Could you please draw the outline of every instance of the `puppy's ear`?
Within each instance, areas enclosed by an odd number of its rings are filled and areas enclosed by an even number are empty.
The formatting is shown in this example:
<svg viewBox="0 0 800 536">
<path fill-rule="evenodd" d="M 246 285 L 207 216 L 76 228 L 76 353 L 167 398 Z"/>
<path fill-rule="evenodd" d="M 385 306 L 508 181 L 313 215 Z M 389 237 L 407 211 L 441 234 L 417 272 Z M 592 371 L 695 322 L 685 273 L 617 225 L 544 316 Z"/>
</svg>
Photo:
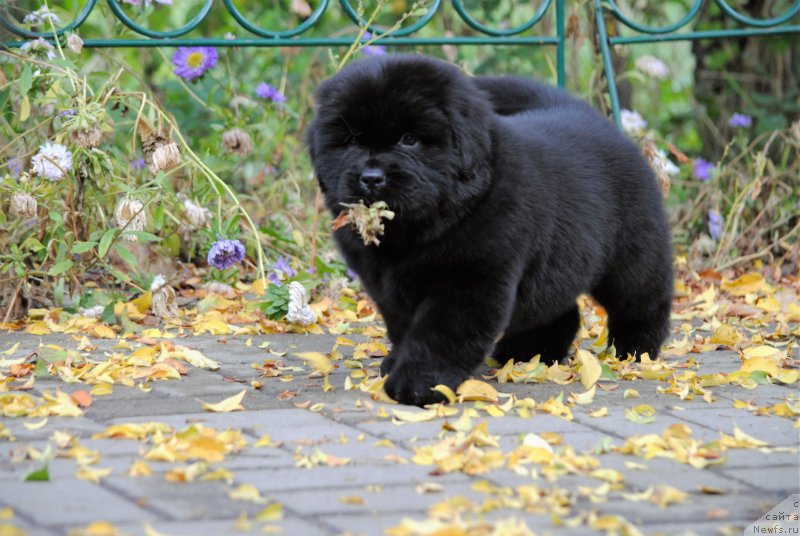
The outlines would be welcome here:
<svg viewBox="0 0 800 536">
<path fill-rule="evenodd" d="M 468 80 L 464 87 L 459 87 L 452 96 L 452 106 L 451 123 L 453 143 L 460 160 L 460 170 L 459 177 L 466 180 L 488 176 L 490 163 L 492 142 L 491 131 L 491 108 L 484 94 Z"/>
</svg>

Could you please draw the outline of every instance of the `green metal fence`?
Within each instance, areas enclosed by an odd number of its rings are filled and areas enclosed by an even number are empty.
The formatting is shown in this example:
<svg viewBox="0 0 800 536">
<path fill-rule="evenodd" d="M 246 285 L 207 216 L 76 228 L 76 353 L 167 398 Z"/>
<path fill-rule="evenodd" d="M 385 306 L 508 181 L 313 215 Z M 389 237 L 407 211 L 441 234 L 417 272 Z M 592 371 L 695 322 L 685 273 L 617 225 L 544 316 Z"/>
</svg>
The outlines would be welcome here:
<svg viewBox="0 0 800 536">
<path fill-rule="evenodd" d="M 262 28 L 246 18 L 231 0 L 206 0 L 197 14 L 182 27 L 166 31 L 153 30 L 139 24 L 130 18 L 117 0 L 106 0 L 115 17 L 138 36 L 133 38 L 100 38 L 83 40 L 86 47 L 165 47 L 189 46 L 242 47 L 313 47 L 346 46 L 352 43 L 353 37 L 310 37 L 304 35 L 322 20 L 331 7 L 331 0 L 322 0 L 308 17 L 296 27 L 282 30 Z M 708 31 L 696 31 L 688 28 L 700 18 L 706 0 L 694 0 L 684 17 L 673 23 L 660 27 L 647 26 L 633 20 L 612 0 L 594 0 L 597 38 L 602 56 L 613 117 L 617 124 L 621 125 L 619 100 L 611 51 L 614 46 L 658 42 L 777 35 L 800 35 L 800 0 L 793 3 L 785 13 L 771 18 L 757 19 L 741 14 L 724 0 L 712 0 L 725 15 L 739 24 L 739 28 Z M 530 19 L 519 25 L 508 28 L 492 28 L 478 21 L 461 0 L 450 0 L 454 11 L 478 35 L 426 37 L 414 35 L 432 20 L 442 6 L 442 0 L 431 0 L 426 10 L 414 23 L 391 32 L 379 41 L 384 45 L 406 46 L 417 45 L 492 45 L 555 46 L 557 81 L 561 87 L 565 82 L 565 0 L 541 0 Z M 231 39 L 220 37 L 186 37 L 209 16 L 215 1 L 222 2 L 227 12 L 250 36 Z M 24 28 L 6 7 L 0 6 L 0 25 L 21 39 L 53 38 L 53 31 L 32 31 Z M 75 19 L 55 30 L 60 39 L 81 26 L 97 6 L 99 0 L 87 0 Z M 348 0 L 340 0 L 340 6 L 356 29 L 367 24 Z M 553 9 L 556 15 L 552 35 L 536 35 L 537 25 Z M 609 25 L 615 18 L 629 35 L 617 35 L 609 30 Z M 380 35 L 386 30 L 371 24 L 367 29 L 375 35 Z M 25 40 L 2 43 L 10 47 L 22 46 Z"/>
</svg>

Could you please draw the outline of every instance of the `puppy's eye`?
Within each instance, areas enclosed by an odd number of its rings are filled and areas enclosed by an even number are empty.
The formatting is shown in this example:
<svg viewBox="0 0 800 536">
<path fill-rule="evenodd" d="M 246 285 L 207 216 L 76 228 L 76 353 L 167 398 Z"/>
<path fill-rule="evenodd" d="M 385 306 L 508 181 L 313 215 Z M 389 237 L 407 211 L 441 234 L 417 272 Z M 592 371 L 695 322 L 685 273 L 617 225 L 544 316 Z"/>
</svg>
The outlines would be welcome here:
<svg viewBox="0 0 800 536">
<path fill-rule="evenodd" d="M 345 141 L 343 145 L 349 146 L 356 145 L 358 141 L 356 137 L 354 136 L 348 136 Z"/>
<path fill-rule="evenodd" d="M 399 141 L 400 145 L 412 147 L 417 145 L 421 142 L 415 135 L 407 133 L 402 136 Z"/>
</svg>

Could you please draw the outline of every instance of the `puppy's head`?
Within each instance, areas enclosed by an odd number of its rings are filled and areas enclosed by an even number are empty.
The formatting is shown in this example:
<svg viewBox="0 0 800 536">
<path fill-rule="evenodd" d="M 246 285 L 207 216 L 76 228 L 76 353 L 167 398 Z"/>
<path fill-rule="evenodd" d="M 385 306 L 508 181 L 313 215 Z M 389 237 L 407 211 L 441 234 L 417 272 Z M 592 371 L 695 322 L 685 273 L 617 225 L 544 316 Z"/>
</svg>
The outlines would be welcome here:
<svg viewBox="0 0 800 536">
<path fill-rule="evenodd" d="M 308 144 L 317 175 L 329 208 L 336 214 L 341 210 L 341 203 L 385 201 L 398 216 L 396 223 L 429 221 L 438 214 L 453 216 L 488 187 L 491 138 L 489 125 L 491 110 L 486 99 L 469 78 L 452 65 L 422 56 L 398 56 L 368 57 L 353 63 L 323 83 L 316 93 L 317 114 L 308 131 Z"/>
</svg>

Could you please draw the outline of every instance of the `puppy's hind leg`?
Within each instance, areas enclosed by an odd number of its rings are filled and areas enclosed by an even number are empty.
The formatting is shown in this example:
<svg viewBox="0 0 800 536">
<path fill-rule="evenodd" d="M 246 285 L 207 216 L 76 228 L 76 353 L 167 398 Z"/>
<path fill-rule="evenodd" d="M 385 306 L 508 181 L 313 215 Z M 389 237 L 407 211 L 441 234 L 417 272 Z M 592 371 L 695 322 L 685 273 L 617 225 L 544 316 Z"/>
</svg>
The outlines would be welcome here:
<svg viewBox="0 0 800 536">
<path fill-rule="evenodd" d="M 593 295 L 608 312 L 609 341 L 613 343 L 619 356 L 625 357 L 629 354 L 639 357 L 646 351 L 651 359 L 657 358 L 662 343 L 669 333 L 671 308 L 671 273 L 667 270 L 662 281 L 652 280 L 647 284 L 639 286 L 632 284 L 632 280 L 624 282 L 616 278 L 611 278 L 593 291 Z"/>
<path fill-rule="evenodd" d="M 565 357 L 575 337 L 580 324 L 578 308 L 575 306 L 546 325 L 504 336 L 496 345 L 492 355 L 501 364 L 512 358 L 516 361 L 528 361 L 537 355 L 541 355 L 542 362 L 550 363 L 557 362 Z"/>
</svg>

